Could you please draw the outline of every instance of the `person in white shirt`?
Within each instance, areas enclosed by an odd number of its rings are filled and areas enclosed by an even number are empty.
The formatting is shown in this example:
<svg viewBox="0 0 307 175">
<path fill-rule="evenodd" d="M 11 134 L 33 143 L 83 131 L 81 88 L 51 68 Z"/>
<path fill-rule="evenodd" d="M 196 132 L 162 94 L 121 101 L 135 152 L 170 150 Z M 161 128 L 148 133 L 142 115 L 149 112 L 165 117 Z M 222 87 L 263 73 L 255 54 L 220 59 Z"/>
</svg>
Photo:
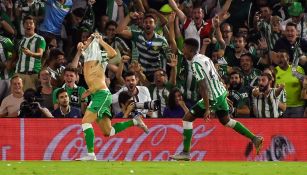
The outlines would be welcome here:
<svg viewBox="0 0 307 175">
<path fill-rule="evenodd" d="M 119 93 L 123 91 L 128 91 L 132 95 L 134 102 L 138 102 L 142 103 L 144 102 L 151 101 L 151 98 L 150 93 L 147 87 L 145 86 L 137 86 L 138 82 L 139 81 L 134 72 L 128 72 L 124 75 L 125 87 L 121 88 L 118 92 L 112 95 L 112 101 L 113 113 L 116 115 L 121 112 L 121 108 L 119 107 L 118 98 Z M 147 109 L 138 109 L 136 110 L 140 112 L 145 116 L 147 115 L 145 114 L 149 114 Z"/>
</svg>

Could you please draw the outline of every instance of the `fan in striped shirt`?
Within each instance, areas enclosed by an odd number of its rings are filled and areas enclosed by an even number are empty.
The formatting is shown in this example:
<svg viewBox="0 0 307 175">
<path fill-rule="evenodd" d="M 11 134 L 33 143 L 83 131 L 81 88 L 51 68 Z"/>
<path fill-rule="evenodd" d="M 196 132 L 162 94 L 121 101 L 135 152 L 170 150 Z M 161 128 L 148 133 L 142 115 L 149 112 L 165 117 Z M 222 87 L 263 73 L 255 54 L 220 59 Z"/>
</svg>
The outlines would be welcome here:
<svg viewBox="0 0 307 175">
<path fill-rule="evenodd" d="M 166 71 L 166 64 L 167 60 L 170 60 L 170 56 L 171 52 L 167 41 L 165 37 L 161 36 L 154 32 L 156 25 L 156 21 L 153 16 L 149 14 L 145 16 L 143 21 L 144 27 L 144 31 L 137 31 L 123 30 L 129 23 L 132 19 L 136 19 L 141 15 L 136 12 L 132 12 L 125 17 L 124 21 L 120 23 L 117 29 L 117 33 L 126 38 L 132 40 L 135 44 L 139 54 L 138 60 L 143 68 L 144 68 L 144 72 L 147 78 L 152 83 L 154 78 L 154 73 L 157 69 L 162 68 Z"/>
<path fill-rule="evenodd" d="M 282 91 L 284 90 L 284 86 L 285 85 L 281 84 L 276 88 L 271 87 L 272 82 L 273 78 L 271 74 L 267 73 L 262 73 L 260 77 L 259 78 L 259 87 L 254 88 L 252 93 L 253 99 L 253 105 L 254 113 L 257 118 L 279 118 L 280 116 L 279 107 L 280 99 L 280 95 L 282 95 Z"/>
<path fill-rule="evenodd" d="M 24 19 L 23 23 L 25 30 L 25 35 L 21 40 L 19 43 L 18 48 L 18 60 L 16 66 L 16 73 L 19 73 L 21 78 L 25 81 L 24 88 L 25 89 L 31 88 L 36 89 L 35 84 L 38 80 L 38 74 L 41 69 L 41 59 L 45 50 L 46 44 L 45 39 L 41 36 L 35 33 L 35 21 L 34 17 L 30 16 L 26 16 Z"/>
</svg>

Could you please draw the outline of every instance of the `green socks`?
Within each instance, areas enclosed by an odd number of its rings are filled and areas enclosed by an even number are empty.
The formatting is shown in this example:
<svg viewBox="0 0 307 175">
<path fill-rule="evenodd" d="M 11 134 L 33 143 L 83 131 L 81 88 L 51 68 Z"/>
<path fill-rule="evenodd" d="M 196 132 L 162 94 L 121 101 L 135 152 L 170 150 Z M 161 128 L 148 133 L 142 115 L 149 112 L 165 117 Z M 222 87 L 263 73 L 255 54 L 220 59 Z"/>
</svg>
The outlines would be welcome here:
<svg viewBox="0 0 307 175">
<path fill-rule="evenodd" d="M 236 122 L 236 123 L 234 127 L 233 128 L 235 131 L 246 137 L 250 139 L 252 139 L 256 136 L 248 130 L 244 125 L 237 121 Z"/>
<path fill-rule="evenodd" d="M 184 145 L 183 151 L 188 153 L 189 152 L 190 152 L 191 141 L 193 132 L 193 122 L 183 121 L 183 147 Z"/>
<path fill-rule="evenodd" d="M 114 134 L 118 133 L 124 130 L 129 127 L 134 126 L 133 120 L 129 120 L 129 121 L 117 123 L 114 124 L 113 127 L 115 131 L 115 132 Z M 111 134 L 110 135 L 111 137 Z"/>
<path fill-rule="evenodd" d="M 183 132 L 183 147 L 184 145 L 183 151 L 186 152 L 190 152 L 190 148 L 191 142 L 192 137 L 193 129 L 184 129 Z"/>
<path fill-rule="evenodd" d="M 83 124 L 82 123 L 82 128 L 83 130 L 86 143 L 87 147 L 88 153 L 93 153 L 94 151 L 94 139 L 95 137 L 93 128 L 91 124 L 87 123 Z"/>
</svg>

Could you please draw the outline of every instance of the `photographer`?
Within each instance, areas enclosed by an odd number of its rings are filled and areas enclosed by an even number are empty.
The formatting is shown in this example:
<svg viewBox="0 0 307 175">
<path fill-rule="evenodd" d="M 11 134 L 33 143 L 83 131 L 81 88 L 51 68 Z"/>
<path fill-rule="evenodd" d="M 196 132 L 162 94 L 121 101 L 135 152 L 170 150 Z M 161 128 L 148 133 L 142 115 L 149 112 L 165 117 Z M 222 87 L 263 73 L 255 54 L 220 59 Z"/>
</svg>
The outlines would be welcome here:
<svg viewBox="0 0 307 175">
<path fill-rule="evenodd" d="M 144 116 L 143 113 L 138 111 L 137 109 L 146 109 L 156 111 L 160 109 L 161 107 L 160 101 L 158 100 L 148 101 L 143 103 L 141 102 L 135 102 L 132 95 L 127 91 L 123 91 L 119 93 L 118 98 L 118 102 L 121 109 L 121 112 L 117 114 L 117 117 L 125 118 L 129 118 L 139 116 Z"/>
<path fill-rule="evenodd" d="M 19 112 L 18 117 L 23 118 L 43 118 L 41 117 L 53 118 L 52 114 L 50 112 L 46 107 L 42 107 L 39 102 L 43 99 L 40 99 L 35 96 L 36 92 L 34 89 L 30 88 L 24 92 L 24 102 L 21 103 Z"/>
<path fill-rule="evenodd" d="M 112 106 L 114 114 L 116 115 L 121 112 L 121 109 L 119 105 L 118 100 L 119 93 L 120 93 L 123 91 L 128 91 L 131 95 L 134 101 L 134 102 L 138 102 L 142 103 L 147 102 L 152 100 L 148 88 L 145 86 L 137 86 L 139 80 L 135 73 L 133 72 L 128 72 L 123 75 L 125 83 L 125 86 L 122 88 L 116 93 L 112 95 Z M 146 109 L 139 109 L 136 111 L 142 112 L 144 117 L 146 117 L 146 115 L 151 114 L 151 111 L 149 111 Z"/>
</svg>

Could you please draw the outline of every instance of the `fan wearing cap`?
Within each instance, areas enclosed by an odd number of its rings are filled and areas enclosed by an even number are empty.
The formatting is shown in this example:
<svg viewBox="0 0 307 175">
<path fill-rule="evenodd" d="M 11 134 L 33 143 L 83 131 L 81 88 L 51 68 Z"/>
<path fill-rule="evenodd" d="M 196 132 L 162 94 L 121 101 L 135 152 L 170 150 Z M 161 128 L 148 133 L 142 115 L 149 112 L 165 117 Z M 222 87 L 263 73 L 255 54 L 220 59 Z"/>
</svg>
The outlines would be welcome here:
<svg viewBox="0 0 307 175">
<path fill-rule="evenodd" d="M 292 22 L 296 24 L 297 24 L 297 28 L 299 36 L 302 38 L 307 39 L 307 24 L 305 19 L 307 18 L 305 14 L 304 13 L 304 9 L 301 3 L 302 2 L 293 2 L 291 6 L 288 7 L 288 12 L 290 16 L 290 18 L 286 20 L 281 23 L 282 27 L 282 28 L 285 32 L 286 28 L 286 24 L 289 22 Z"/>
</svg>

